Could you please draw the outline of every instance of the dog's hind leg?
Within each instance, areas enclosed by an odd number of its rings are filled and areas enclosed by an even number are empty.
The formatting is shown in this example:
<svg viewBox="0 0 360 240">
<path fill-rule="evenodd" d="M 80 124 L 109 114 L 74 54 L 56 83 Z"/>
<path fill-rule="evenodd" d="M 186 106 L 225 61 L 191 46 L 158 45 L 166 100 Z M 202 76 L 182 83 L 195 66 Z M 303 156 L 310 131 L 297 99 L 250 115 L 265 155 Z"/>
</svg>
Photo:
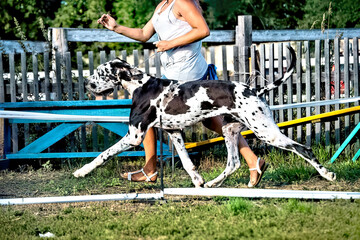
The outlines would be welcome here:
<svg viewBox="0 0 360 240">
<path fill-rule="evenodd" d="M 285 149 L 289 150 L 297 154 L 303 158 L 308 162 L 318 171 L 321 176 L 330 181 L 332 181 L 336 180 L 336 174 L 333 172 L 328 171 L 324 166 L 322 166 L 313 153 L 311 149 L 307 147 L 296 142 L 292 143 L 294 144 L 289 145 L 284 148 Z"/>
<path fill-rule="evenodd" d="M 216 178 L 211 181 L 206 183 L 204 187 L 218 187 L 222 184 L 225 179 L 240 167 L 239 150 L 238 146 L 239 144 L 239 136 L 241 133 L 241 129 L 243 125 L 239 123 L 230 123 L 222 127 L 223 137 L 224 135 L 225 142 L 227 149 L 227 164 L 225 170 Z"/>
<path fill-rule="evenodd" d="M 184 168 L 190 176 L 195 187 L 202 187 L 204 183 L 204 181 L 200 174 L 195 170 L 195 167 L 191 160 L 185 147 L 185 145 L 180 131 L 168 131 L 170 135 L 171 140 L 175 147 L 182 163 Z"/>
<path fill-rule="evenodd" d="M 278 147 L 285 150 L 291 151 L 295 153 L 304 159 L 314 167 L 318 172 L 321 176 L 330 181 L 334 181 L 336 178 L 336 174 L 327 170 L 324 166 L 322 166 L 313 153 L 311 149 L 294 141 L 282 134 L 274 122 L 272 127 L 269 123 L 266 130 L 262 129 L 264 131 L 260 131 L 257 129 L 256 134 L 258 138 L 273 146 Z"/>
<path fill-rule="evenodd" d="M 91 162 L 87 164 L 86 164 L 81 168 L 74 172 L 73 175 L 76 177 L 83 177 L 99 166 L 104 164 L 113 156 L 127 150 L 140 144 L 142 140 L 143 135 L 139 134 L 134 137 L 129 133 L 127 133 L 121 140 L 103 152 Z"/>
</svg>

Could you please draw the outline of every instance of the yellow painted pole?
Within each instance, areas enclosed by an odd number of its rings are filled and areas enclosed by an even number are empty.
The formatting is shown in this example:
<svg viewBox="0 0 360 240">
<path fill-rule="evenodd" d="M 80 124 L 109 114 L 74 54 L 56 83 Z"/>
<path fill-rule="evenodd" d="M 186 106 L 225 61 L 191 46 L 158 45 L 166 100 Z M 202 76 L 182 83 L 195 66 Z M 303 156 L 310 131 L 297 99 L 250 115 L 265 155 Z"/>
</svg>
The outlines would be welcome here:
<svg viewBox="0 0 360 240">
<path fill-rule="evenodd" d="M 329 121 L 329 119 L 346 115 L 354 114 L 360 112 L 360 106 L 357 106 L 349 108 L 334 111 L 315 115 L 294 120 L 278 123 L 279 128 L 283 128 L 292 127 L 303 124 L 311 122 L 311 123 L 315 123 L 323 121 Z M 222 137 L 218 137 L 216 138 L 210 139 L 205 141 L 186 143 L 185 144 L 186 149 L 189 149 L 219 142 L 223 141 L 225 139 Z M 254 133 L 250 130 L 249 130 L 241 132 L 241 134 L 245 137 L 250 135 Z"/>
</svg>

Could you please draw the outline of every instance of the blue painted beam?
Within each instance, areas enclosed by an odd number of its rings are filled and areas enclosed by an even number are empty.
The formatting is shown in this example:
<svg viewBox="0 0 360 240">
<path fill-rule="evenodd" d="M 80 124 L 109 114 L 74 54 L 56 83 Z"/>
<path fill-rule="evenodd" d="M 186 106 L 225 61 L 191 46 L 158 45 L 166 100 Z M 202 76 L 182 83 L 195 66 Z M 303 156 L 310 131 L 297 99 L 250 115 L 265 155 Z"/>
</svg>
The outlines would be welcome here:
<svg viewBox="0 0 360 240">
<path fill-rule="evenodd" d="M 124 117 L 128 117 L 130 114 L 131 109 L 129 108 L 105 108 L 103 109 L 64 109 L 32 110 L 26 110 L 27 113 L 41 113 L 60 114 L 69 115 L 90 116 L 104 116 L 117 117 L 115 116 Z M 81 122 L 81 120 L 80 119 L 75 121 L 70 120 L 64 121 L 66 120 L 60 120 L 30 119 L 15 118 L 13 119 L 9 119 L 10 124 L 11 123 L 40 123 L 63 122 Z"/>
<path fill-rule="evenodd" d="M 360 129 L 360 123 L 358 123 L 356 127 L 354 129 L 349 135 L 339 148 L 335 153 L 331 159 L 331 163 L 333 163 L 337 158 L 350 142 L 352 139 Z"/>
<path fill-rule="evenodd" d="M 124 123 L 99 123 L 97 124 L 119 135 L 123 137 L 124 136 L 127 134 L 128 130 L 128 125 Z"/>
<path fill-rule="evenodd" d="M 360 154 L 360 148 L 356 153 L 352 159 L 353 163 L 354 162 L 359 158 Z"/>
<path fill-rule="evenodd" d="M 39 153 L 46 149 L 66 136 L 84 124 L 80 123 L 65 123 L 58 126 L 34 141 L 19 151 L 18 153 L 24 153 L 22 154 L 33 153 Z"/>
<path fill-rule="evenodd" d="M 120 99 L 118 100 L 90 100 L 68 101 L 47 101 L 25 102 L 10 102 L 0 103 L 0 109 L 19 109 L 26 108 L 28 109 L 33 108 L 37 109 L 46 108 L 57 108 L 55 107 L 64 108 L 73 108 L 82 107 L 80 108 L 86 107 L 90 108 L 99 107 L 113 107 L 117 108 L 124 107 L 131 107 L 132 103 L 132 99 Z"/>
<path fill-rule="evenodd" d="M 102 152 L 60 152 L 58 153 L 25 153 L 23 154 L 19 153 L 15 153 L 6 155 L 6 159 L 0 159 L 0 161 L 11 159 L 49 159 L 60 158 L 58 159 L 65 158 L 94 158 L 98 156 Z M 117 156 L 122 157 L 140 157 L 145 156 L 145 152 L 143 151 L 127 151 L 122 153 L 117 155 Z M 164 151 L 163 154 L 165 156 L 171 156 L 171 152 Z"/>
<path fill-rule="evenodd" d="M 128 125 L 123 123 L 99 123 L 97 124 L 109 130 L 114 133 L 119 135 L 123 137 L 127 134 L 128 130 Z M 170 150 L 168 145 L 163 143 L 163 151 L 170 151 Z M 160 141 L 157 141 L 157 152 L 160 152 Z M 139 146 L 143 147 L 143 143 Z"/>
</svg>

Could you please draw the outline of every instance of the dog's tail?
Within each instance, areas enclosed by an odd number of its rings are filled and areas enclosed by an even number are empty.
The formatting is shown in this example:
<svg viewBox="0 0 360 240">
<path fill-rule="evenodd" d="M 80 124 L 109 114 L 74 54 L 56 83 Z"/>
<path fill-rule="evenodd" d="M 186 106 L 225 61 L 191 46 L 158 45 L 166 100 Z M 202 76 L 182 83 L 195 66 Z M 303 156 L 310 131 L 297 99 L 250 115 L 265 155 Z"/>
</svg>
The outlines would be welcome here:
<svg viewBox="0 0 360 240">
<path fill-rule="evenodd" d="M 257 96 L 261 96 L 276 88 L 286 81 L 286 79 L 290 77 L 292 74 L 293 73 L 296 61 L 296 55 L 294 50 L 291 46 L 287 46 L 290 52 L 291 56 L 291 62 L 287 69 L 287 70 L 283 76 L 284 77 L 282 77 L 267 85 L 262 87 L 262 88 L 257 89 Z"/>
</svg>

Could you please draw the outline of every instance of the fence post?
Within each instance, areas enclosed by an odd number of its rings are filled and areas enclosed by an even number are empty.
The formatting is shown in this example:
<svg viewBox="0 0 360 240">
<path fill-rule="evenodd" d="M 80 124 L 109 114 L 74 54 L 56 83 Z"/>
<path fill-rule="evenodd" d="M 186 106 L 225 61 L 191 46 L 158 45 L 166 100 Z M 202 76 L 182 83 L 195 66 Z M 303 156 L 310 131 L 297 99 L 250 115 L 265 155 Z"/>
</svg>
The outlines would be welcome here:
<svg viewBox="0 0 360 240">
<path fill-rule="evenodd" d="M 51 28 L 49 31 L 50 38 L 52 43 L 52 53 L 53 59 L 52 64 L 52 68 L 55 73 L 54 80 L 57 84 L 61 83 L 61 78 L 65 78 L 65 54 L 68 50 L 68 46 L 66 32 L 64 28 Z M 63 97 L 57 93 L 57 100 L 59 100 Z M 58 88 L 56 89 L 61 89 L 61 85 L 56 87 Z M 57 57 L 58 55 L 61 59 L 56 59 Z M 60 73 L 59 73 L 55 71 L 60 70 Z M 59 60 L 59 62 L 58 63 L 55 61 Z M 60 79 L 56 79 L 56 78 L 60 78 Z"/>
<path fill-rule="evenodd" d="M 244 16 L 238 16 L 238 23 L 235 40 L 236 38 L 236 43 L 235 43 L 239 48 L 239 65 L 240 79 L 239 77 L 240 82 L 246 82 L 249 77 L 249 66 L 250 48 L 252 44 L 252 16 L 250 15 L 246 15 Z"/>
<path fill-rule="evenodd" d="M 52 47 L 53 53 L 58 52 L 60 52 L 61 56 L 64 56 L 65 54 L 68 50 L 67 38 L 66 34 L 65 29 L 61 28 L 51 28 L 51 35 Z"/>
</svg>

